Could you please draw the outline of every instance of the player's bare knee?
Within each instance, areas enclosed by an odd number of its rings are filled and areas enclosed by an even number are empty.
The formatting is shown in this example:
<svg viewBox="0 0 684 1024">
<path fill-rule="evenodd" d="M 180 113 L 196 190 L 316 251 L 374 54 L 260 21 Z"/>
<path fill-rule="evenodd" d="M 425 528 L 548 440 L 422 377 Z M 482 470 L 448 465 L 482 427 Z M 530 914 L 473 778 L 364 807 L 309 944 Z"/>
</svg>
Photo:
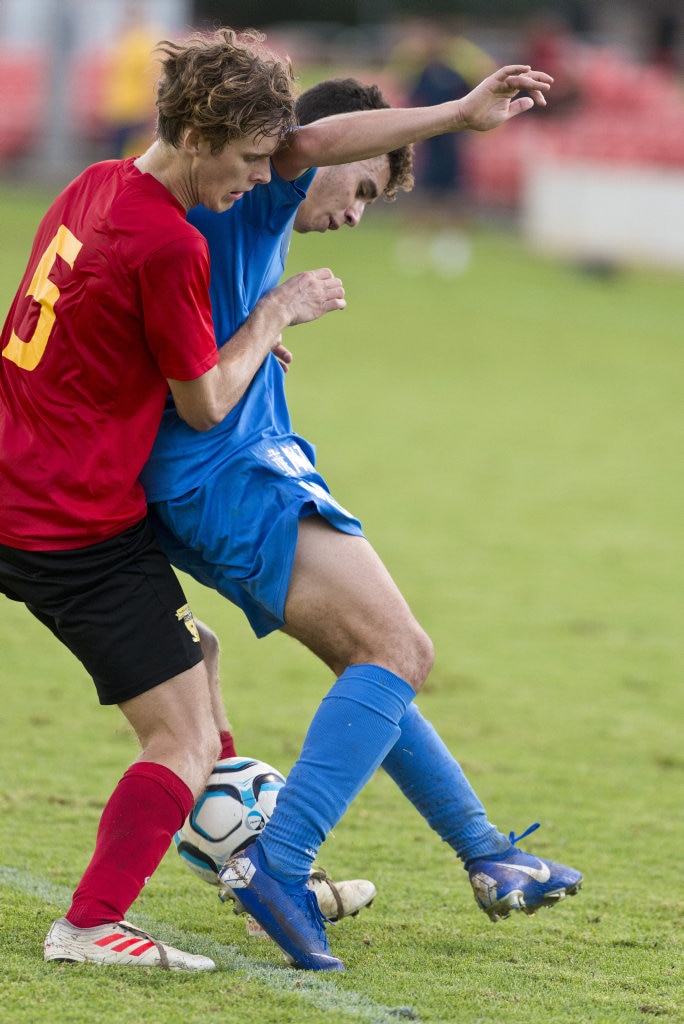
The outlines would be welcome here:
<svg viewBox="0 0 684 1024">
<path fill-rule="evenodd" d="M 211 729 L 200 735 L 188 736 L 186 740 L 185 758 L 186 766 L 184 776 L 196 799 L 204 789 L 221 753 L 221 744 L 219 735 L 217 730 Z"/>
<path fill-rule="evenodd" d="M 210 774 L 221 755 L 222 745 L 220 736 L 218 730 L 213 730 L 211 734 L 211 740 L 207 754 L 209 762 L 209 774 Z"/>
<path fill-rule="evenodd" d="M 422 631 L 421 646 L 421 653 L 422 663 L 421 672 L 422 678 L 421 687 L 434 665 L 435 655 L 434 644 L 426 632 Z"/>
<path fill-rule="evenodd" d="M 407 656 L 410 667 L 405 678 L 416 691 L 420 689 L 428 676 L 434 664 L 434 646 L 432 640 L 422 628 L 416 625 L 408 639 L 409 643 L 409 648 Z"/>
<path fill-rule="evenodd" d="M 386 637 L 385 651 L 377 660 L 409 683 L 416 692 L 420 690 L 434 664 L 434 649 L 431 639 L 423 629 L 415 622 L 402 624 L 401 629 Z"/>
</svg>

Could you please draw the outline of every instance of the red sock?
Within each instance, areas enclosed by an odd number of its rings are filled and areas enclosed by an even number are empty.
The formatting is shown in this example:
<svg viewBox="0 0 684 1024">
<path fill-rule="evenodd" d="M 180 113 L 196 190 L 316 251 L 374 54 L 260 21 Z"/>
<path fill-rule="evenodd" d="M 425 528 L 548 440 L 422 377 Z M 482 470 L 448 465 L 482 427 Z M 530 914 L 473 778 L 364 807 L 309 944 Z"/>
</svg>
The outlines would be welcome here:
<svg viewBox="0 0 684 1024">
<path fill-rule="evenodd" d="M 225 730 L 220 732 L 221 748 L 221 753 L 220 758 L 223 759 L 237 756 L 235 748 L 233 734 L 229 731 Z"/>
<path fill-rule="evenodd" d="M 154 762 L 136 762 L 126 771 L 103 810 L 98 830 L 94 854 L 74 894 L 71 906 L 66 916 L 71 923 L 79 927 L 89 927 L 122 920 L 165 854 L 175 833 L 181 826 L 194 803 L 191 791 L 181 779 L 168 768 Z"/>
</svg>

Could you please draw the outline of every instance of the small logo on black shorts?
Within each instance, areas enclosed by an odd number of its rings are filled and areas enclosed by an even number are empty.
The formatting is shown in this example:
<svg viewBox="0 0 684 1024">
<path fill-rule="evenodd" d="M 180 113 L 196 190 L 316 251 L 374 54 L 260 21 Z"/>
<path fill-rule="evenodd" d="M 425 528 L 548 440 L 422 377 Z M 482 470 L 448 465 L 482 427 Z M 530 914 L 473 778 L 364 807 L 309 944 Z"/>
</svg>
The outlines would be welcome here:
<svg viewBox="0 0 684 1024">
<path fill-rule="evenodd" d="M 199 632 L 192 613 L 188 604 L 186 604 L 176 611 L 176 615 L 179 622 L 182 621 L 185 625 L 192 637 L 194 642 L 199 643 L 200 639 Z"/>
</svg>

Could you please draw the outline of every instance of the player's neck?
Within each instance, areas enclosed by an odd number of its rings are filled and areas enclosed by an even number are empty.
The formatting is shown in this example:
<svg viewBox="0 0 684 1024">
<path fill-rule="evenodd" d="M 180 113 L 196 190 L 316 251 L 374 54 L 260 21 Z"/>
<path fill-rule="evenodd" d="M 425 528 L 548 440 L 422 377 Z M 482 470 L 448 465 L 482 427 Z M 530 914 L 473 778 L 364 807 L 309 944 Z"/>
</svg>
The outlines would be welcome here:
<svg viewBox="0 0 684 1024">
<path fill-rule="evenodd" d="M 189 197 L 189 191 L 183 170 L 182 153 L 174 147 L 156 140 L 145 152 L 134 161 L 135 165 L 140 172 L 149 174 L 156 178 L 174 197 L 187 211 L 194 204 Z"/>
</svg>

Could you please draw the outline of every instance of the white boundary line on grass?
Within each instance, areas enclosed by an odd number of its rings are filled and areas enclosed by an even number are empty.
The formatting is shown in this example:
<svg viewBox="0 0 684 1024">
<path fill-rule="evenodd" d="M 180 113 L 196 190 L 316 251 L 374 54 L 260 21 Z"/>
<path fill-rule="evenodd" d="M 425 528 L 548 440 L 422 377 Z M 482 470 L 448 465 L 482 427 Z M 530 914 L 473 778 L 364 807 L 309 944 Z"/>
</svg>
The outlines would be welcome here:
<svg viewBox="0 0 684 1024">
<path fill-rule="evenodd" d="M 135 923 L 154 934 L 160 930 L 169 941 L 184 947 L 189 944 L 212 956 L 220 969 L 238 971 L 272 989 L 296 993 L 321 1012 L 344 1013 L 364 1024 L 396 1024 L 404 1019 L 420 1023 L 409 1007 L 392 1008 L 377 1004 L 361 993 L 347 991 L 330 984 L 331 976 L 305 972 L 297 972 L 289 968 L 260 964 L 239 953 L 235 947 L 158 922 L 146 915 L 134 915 Z M 0 864 L 0 886 L 22 891 L 32 897 L 38 898 L 57 906 L 70 904 L 72 895 L 71 888 L 52 884 L 29 873 Z"/>
</svg>

